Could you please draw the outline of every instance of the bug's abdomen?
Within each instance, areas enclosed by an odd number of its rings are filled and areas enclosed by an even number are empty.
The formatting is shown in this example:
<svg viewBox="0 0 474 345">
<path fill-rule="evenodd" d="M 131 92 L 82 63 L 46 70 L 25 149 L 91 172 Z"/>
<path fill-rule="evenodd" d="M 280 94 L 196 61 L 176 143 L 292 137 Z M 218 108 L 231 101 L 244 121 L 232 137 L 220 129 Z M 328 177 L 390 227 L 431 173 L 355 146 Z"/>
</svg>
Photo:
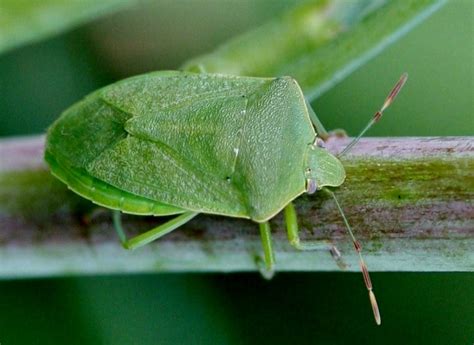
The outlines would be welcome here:
<svg viewBox="0 0 474 345">
<path fill-rule="evenodd" d="M 68 166 L 61 166 L 51 154 L 47 152 L 45 158 L 49 165 L 52 173 L 72 190 L 83 197 L 90 200 L 99 205 L 129 213 L 139 215 L 154 215 L 159 216 L 183 213 L 185 210 L 132 194 L 114 187 L 111 185 L 97 179 L 79 169 Z"/>
</svg>

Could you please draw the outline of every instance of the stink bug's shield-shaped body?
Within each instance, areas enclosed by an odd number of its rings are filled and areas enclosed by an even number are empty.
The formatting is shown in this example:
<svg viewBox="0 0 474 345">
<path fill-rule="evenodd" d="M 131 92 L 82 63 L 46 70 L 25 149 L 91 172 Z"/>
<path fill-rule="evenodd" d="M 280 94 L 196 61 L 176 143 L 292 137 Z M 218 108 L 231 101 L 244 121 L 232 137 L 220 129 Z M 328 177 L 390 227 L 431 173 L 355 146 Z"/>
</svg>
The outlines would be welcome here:
<svg viewBox="0 0 474 345">
<path fill-rule="evenodd" d="M 207 213 L 252 219 L 257 222 L 265 222 L 306 190 L 307 180 L 314 181 L 318 187 L 341 185 L 345 176 L 341 163 L 325 150 L 313 144 L 316 137 L 303 94 L 295 80 L 289 77 L 275 78 L 258 78 L 171 71 L 154 73 L 127 79 L 97 91 L 67 110 L 49 130 L 45 156 L 53 173 L 76 192 L 98 204 L 132 214 L 151 215 L 165 215 L 189 212 Z"/>
<path fill-rule="evenodd" d="M 170 232 L 200 213 L 206 213 L 250 219 L 259 223 L 265 260 L 257 262 L 262 273 L 269 278 L 272 274 L 275 263 L 268 220 L 283 209 L 290 243 L 300 250 L 321 248 L 321 243 L 307 242 L 301 244 L 295 211 L 291 201 L 304 192 L 312 193 L 326 186 L 337 187 L 345 180 L 345 171 L 339 160 L 321 147 L 314 128 L 322 135 L 327 134 L 307 103 L 297 82 L 290 77 L 274 78 L 258 78 L 187 72 L 168 71 L 153 73 L 128 79 L 98 90 L 70 108 L 52 125 L 48 132 L 45 156 L 53 174 L 68 185 L 70 189 L 100 205 L 131 214 L 159 216 L 177 214 L 176 218 L 127 241 L 117 212 L 113 215 L 116 228 L 124 247 L 131 249 L 144 245 Z M 355 237 L 334 194 L 325 188 L 332 197 L 341 214 L 359 257 L 360 264 L 376 321 L 380 324 L 380 315 L 367 268 L 361 254 L 361 247 Z M 390 105 L 407 79 L 404 73 L 382 106 L 362 132 L 340 155 L 348 151 L 372 125 L 380 119 L 384 110 Z"/>
</svg>

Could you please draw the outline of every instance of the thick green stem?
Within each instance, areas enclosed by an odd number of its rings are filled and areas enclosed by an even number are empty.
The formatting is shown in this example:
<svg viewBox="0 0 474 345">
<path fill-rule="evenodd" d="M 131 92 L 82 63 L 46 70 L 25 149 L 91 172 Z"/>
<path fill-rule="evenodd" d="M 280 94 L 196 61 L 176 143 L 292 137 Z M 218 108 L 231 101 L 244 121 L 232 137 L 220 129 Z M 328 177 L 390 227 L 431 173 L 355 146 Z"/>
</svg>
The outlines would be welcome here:
<svg viewBox="0 0 474 345">
<path fill-rule="evenodd" d="M 257 270 L 254 258 L 262 252 L 258 226 L 250 221 L 221 217 L 201 215 L 158 241 L 132 252 L 123 249 L 113 229 L 110 211 L 98 208 L 70 192 L 48 173 L 42 159 L 43 137 L 17 138 L 0 140 L 0 277 L 16 277 L 114 272 L 165 271 L 240 271 Z M 344 159 L 348 177 L 344 185 L 334 190 L 357 237 L 363 245 L 364 255 L 372 271 L 474 271 L 474 157 L 471 137 L 451 137 L 447 138 L 382 138 L 364 139 Z M 357 259 L 339 214 L 332 200 L 321 193 L 313 196 L 301 196 L 295 203 L 303 240 L 325 240 L 338 247 L 349 270 L 358 271 Z M 278 271 L 299 270 L 340 270 L 327 249 L 307 252 L 297 251 L 288 244 L 282 215 L 271 221 Z M 124 220 L 127 229 L 146 230 L 160 223 L 160 219 L 126 216 Z M 334 139 L 327 143 L 330 151 L 339 152 L 350 139 Z"/>
<path fill-rule="evenodd" d="M 269 77 L 289 75 L 296 79 L 310 102 L 319 96 L 398 39 L 444 4 L 445 0 L 409 0 L 397 1 L 375 0 L 335 0 L 331 1 L 310 1 L 257 28 L 226 42 L 211 53 L 192 59 L 182 67 L 189 70 L 240 75 Z"/>
</svg>

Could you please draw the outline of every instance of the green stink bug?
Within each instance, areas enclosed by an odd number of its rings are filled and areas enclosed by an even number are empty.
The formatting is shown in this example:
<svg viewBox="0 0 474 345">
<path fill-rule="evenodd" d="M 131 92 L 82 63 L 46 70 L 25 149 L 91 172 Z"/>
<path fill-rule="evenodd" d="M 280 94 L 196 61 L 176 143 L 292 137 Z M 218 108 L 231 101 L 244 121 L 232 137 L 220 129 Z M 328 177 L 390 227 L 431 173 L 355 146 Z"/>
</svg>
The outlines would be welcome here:
<svg viewBox="0 0 474 345">
<path fill-rule="evenodd" d="M 265 259 L 258 265 L 265 276 L 269 277 L 275 272 L 269 220 L 283 209 L 290 243 L 299 250 L 314 249 L 314 244 L 300 242 L 297 220 L 292 201 L 303 193 L 312 193 L 322 189 L 332 196 L 343 218 L 360 258 L 361 266 L 376 320 L 380 325 L 380 316 L 367 269 L 361 255 L 361 247 L 355 238 L 334 194 L 325 187 L 338 187 L 344 182 L 345 172 L 342 163 L 324 148 L 321 140 L 327 133 L 306 101 L 298 83 L 292 77 L 260 78 L 172 71 L 161 71 L 127 79 L 98 90 L 66 110 L 48 131 L 45 156 L 53 174 L 67 185 L 70 189 L 97 204 L 130 214 L 162 216 L 177 215 L 174 219 L 127 241 L 120 223 L 119 211 L 114 213 L 114 223 L 124 247 L 131 249 L 144 245 L 172 231 L 200 213 L 205 213 L 250 219 L 259 223 Z M 345 153 L 381 115 L 397 94 L 407 77 L 403 75 L 380 110 L 361 134 L 346 148 Z"/>
</svg>

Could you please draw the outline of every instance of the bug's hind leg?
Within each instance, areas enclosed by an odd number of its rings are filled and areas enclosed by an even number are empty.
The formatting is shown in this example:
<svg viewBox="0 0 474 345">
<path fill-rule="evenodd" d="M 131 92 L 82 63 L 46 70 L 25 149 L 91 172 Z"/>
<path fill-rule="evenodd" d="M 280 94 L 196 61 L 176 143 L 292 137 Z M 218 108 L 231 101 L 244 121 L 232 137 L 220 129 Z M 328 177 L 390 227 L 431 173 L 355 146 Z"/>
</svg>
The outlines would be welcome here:
<svg viewBox="0 0 474 345">
<path fill-rule="evenodd" d="M 145 245 L 169 233 L 194 218 L 199 213 L 193 212 L 186 212 L 174 218 L 169 221 L 130 239 L 127 239 L 122 224 L 121 219 L 121 215 L 120 211 L 113 211 L 113 220 L 115 229 L 122 244 L 124 248 L 129 249 L 135 249 Z"/>
<path fill-rule="evenodd" d="M 270 226 L 268 222 L 259 223 L 260 233 L 262 242 L 263 254 L 263 258 L 257 257 L 256 262 L 257 260 L 257 265 L 262 275 L 266 279 L 271 279 L 275 272 L 275 259 L 273 249 L 272 247 L 271 230 Z"/>
<path fill-rule="evenodd" d="M 293 203 L 290 202 L 284 209 L 284 216 L 287 228 L 287 233 L 290 244 L 294 247 L 299 250 L 313 250 L 330 249 L 331 245 L 326 241 L 321 241 L 315 240 L 302 242 L 299 236 L 299 230 L 296 213 Z"/>
</svg>

